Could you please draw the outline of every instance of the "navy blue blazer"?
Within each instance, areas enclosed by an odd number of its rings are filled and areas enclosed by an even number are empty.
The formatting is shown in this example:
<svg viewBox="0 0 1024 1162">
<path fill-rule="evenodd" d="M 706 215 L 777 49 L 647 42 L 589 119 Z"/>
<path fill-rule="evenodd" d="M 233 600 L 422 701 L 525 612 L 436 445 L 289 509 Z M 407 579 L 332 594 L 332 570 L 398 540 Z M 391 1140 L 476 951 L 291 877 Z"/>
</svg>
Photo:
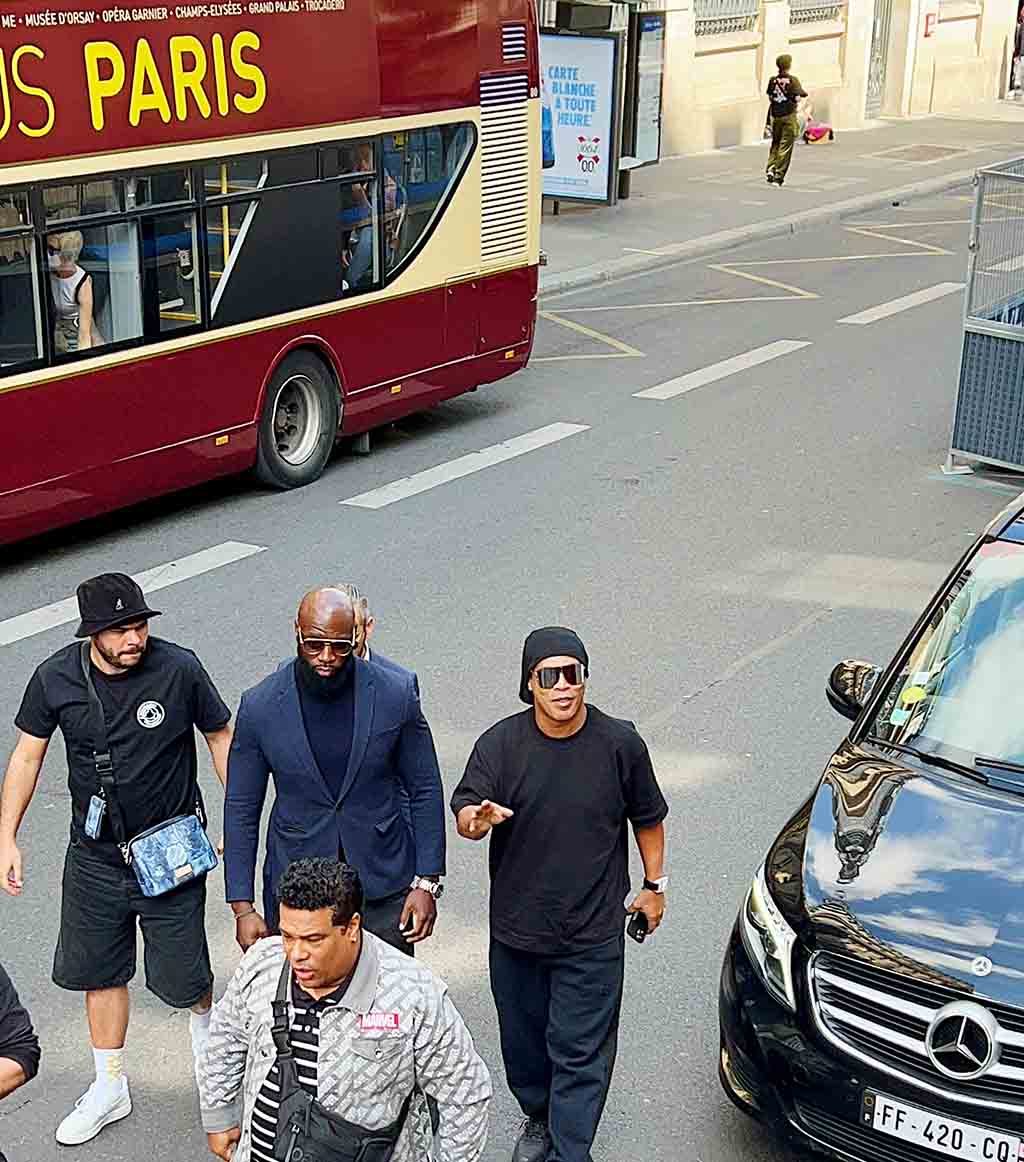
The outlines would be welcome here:
<svg viewBox="0 0 1024 1162">
<path fill-rule="evenodd" d="M 348 766 L 337 800 L 330 793 L 307 739 L 292 662 L 287 663 L 242 696 L 230 752 L 224 814 L 226 899 L 230 901 L 253 901 L 260 823 L 269 780 L 273 777 L 276 799 L 269 820 L 263 876 L 264 915 L 277 916 L 275 889 L 281 874 L 293 859 L 314 856 L 336 858 L 341 850 L 360 875 L 368 899 L 378 899 L 407 889 L 415 875 L 444 875 L 446 847 L 444 795 L 431 731 L 421 711 L 415 675 L 391 663 L 353 659 L 355 687 L 353 742 Z"/>
</svg>

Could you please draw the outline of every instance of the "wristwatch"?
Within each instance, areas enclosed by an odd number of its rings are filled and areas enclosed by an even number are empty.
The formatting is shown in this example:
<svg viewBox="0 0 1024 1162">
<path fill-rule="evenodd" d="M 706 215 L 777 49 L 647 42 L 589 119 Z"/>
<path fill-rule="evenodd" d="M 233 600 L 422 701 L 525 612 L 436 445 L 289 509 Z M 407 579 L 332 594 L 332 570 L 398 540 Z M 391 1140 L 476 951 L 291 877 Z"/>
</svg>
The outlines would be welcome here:
<svg viewBox="0 0 1024 1162">
<path fill-rule="evenodd" d="M 416 876 L 413 880 L 410 886 L 411 890 L 419 889 L 428 892 L 436 901 L 440 899 L 444 893 L 444 885 L 438 881 L 424 877 Z"/>
<path fill-rule="evenodd" d="M 658 894 L 664 894 L 669 881 L 669 876 L 662 876 L 654 880 L 650 880 L 644 877 L 643 884 L 643 889 Z"/>
</svg>

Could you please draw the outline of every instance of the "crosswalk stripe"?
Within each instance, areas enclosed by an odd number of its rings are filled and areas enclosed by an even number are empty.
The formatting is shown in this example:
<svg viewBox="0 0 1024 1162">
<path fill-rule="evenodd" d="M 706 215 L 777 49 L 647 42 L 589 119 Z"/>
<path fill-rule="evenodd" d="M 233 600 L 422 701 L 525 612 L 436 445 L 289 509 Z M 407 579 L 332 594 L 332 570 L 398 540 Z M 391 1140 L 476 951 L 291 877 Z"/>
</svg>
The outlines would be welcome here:
<svg viewBox="0 0 1024 1162">
<path fill-rule="evenodd" d="M 890 301 L 837 320 L 841 324 L 867 325 L 909 309 L 928 303 L 963 290 L 964 284 L 959 282 L 944 282 L 936 285 Z"/>
<path fill-rule="evenodd" d="M 777 341 L 694 371 L 653 387 L 634 393 L 635 398 L 662 401 L 670 399 L 703 386 L 809 346 L 809 341 L 786 340 Z"/>
<path fill-rule="evenodd" d="M 587 425 L 554 423 L 529 433 L 466 455 L 413 475 L 341 501 L 343 505 L 371 509 L 379 509 L 479 471 L 544 447 L 590 429 Z"/>
<path fill-rule="evenodd" d="M 238 542 L 228 541 L 155 567 L 134 575 L 135 579 L 147 595 L 265 551 L 264 547 Z M 64 599 L 15 616 L 0 622 L 0 646 L 8 645 L 78 619 L 78 608 L 75 596 Z"/>
</svg>

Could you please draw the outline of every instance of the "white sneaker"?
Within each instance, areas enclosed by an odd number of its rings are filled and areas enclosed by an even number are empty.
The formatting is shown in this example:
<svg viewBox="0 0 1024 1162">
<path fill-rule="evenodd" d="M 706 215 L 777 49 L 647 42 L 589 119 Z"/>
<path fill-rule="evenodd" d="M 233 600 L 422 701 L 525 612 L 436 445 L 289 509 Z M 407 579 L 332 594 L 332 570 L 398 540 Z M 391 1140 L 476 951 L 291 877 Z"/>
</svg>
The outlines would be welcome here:
<svg viewBox="0 0 1024 1162">
<path fill-rule="evenodd" d="M 105 1126 L 125 1118 L 132 1112 L 132 1108 L 127 1077 L 122 1077 L 119 1089 L 101 1085 L 96 1080 L 76 1103 L 74 1110 L 61 1122 L 56 1132 L 56 1140 L 60 1145 L 69 1146 L 82 1144 L 95 1138 Z"/>
</svg>

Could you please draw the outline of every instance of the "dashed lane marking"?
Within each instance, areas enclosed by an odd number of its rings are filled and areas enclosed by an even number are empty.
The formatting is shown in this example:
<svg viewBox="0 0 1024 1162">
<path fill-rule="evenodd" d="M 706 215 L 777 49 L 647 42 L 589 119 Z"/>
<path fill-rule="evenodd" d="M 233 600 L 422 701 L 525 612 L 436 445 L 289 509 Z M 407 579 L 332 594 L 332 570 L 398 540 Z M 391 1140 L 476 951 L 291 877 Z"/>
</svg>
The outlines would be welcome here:
<svg viewBox="0 0 1024 1162">
<path fill-rule="evenodd" d="M 837 320 L 840 324 L 868 325 L 902 312 L 962 291 L 965 284 L 958 282 L 943 282 L 936 285 L 890 301 Z"/>
<path fill-rule="evenodd" d="M 500 444 L 494 445 L 342 501 L 343 505 L 371 509 L 380 509 L 453 481 L 589 430 L 589 425 L 554 423 Z"/>
<path fill-rule="evenodd" d="M 634 393 L 635 398 L 664 401 L 733 375 L 744 370 L 757 366 L 811 345 L 809 341 L 786 340 L 777 341 L 716 363 L 653 387 Z"/>
<path fill-rule="evenodd" d="M 135 579 L 147 595 L 168 587 L 266 551 L 264 547 L 229 541 L 136 574 Z M 8 645 L 78 619 L 77 598 L 69 597 L 0 622 L 0 645 Z"/>
</svg>

